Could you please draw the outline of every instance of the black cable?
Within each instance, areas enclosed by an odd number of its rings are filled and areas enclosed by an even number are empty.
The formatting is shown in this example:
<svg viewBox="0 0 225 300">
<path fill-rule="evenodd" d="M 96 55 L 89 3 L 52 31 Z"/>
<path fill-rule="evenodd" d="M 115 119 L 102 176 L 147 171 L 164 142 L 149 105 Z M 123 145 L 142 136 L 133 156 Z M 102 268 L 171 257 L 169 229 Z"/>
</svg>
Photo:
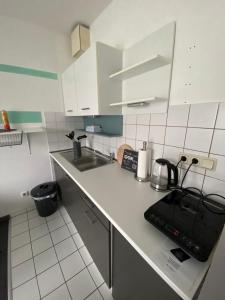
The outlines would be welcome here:
<svg viewBox="0 0 225 300">
<path fill-rule="evenodd" d="M 206 203 L 207 203 L 207 199 L 210 200 L 214 201 L 208 197 L 211 196 L 216 196 L 221 198 L 225 200 L 225 197 L 221 195 L 214 193 L 209 193 L 211 194 L 206 194 L 205 196 L 201 198 L 202 205 L 208 210 L 213 213 L 219 215 L 225 215 L 225 206 L 224 209 L 221 208 L 223 207 L 218 207 L 218 209 L 222 209 L 223 211 L 223 212 L 216 211 L 209 207 Z M 208 202 L 209 204 L 211 203 L 209 202 Z"/>
<path fill-rule="evenodd" d="M 191 162 L 191 163 L 188 167 L 184 175 L 182 180 L 181 184 L 180 188 L 181 187 L 182 190 L 183 188 L 183 184 L 187 174 L 193 164 L 193 162 Z"/>
</svg>

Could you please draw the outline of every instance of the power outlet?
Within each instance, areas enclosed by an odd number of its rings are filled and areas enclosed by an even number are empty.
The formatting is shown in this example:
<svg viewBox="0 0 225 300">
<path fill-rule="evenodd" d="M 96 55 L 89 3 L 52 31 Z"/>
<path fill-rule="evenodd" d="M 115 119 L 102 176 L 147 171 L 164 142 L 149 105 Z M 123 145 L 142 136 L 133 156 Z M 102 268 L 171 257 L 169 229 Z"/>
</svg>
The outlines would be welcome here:
<svg viewBox="0 0 225 300">
<path fill-rule="evenodd" d="M 29 191 L 24 191 L 20 193 L 20 195 L 22 198 L 27 197 L 31 194 L 30 193 Z"/>
<path fill-rule="evenodd" d="M 184 162 L 181 162 L 188 165 L 192 164 L 191 163 L 193 158 L 197 159 L 198 161 L 198 163 L 194 165 L 200 168 L 202 168 L 209 169 L 209 170 L 213 169 L 213 168 L 216 163 L 216 159 L 207 157 L 208 156 L 203 156 L 194 154 L 186 153 L 180 153 L 179 158 L 180 160 L 181 156 L 184 156 L 188 159 Z"/>
</svg>

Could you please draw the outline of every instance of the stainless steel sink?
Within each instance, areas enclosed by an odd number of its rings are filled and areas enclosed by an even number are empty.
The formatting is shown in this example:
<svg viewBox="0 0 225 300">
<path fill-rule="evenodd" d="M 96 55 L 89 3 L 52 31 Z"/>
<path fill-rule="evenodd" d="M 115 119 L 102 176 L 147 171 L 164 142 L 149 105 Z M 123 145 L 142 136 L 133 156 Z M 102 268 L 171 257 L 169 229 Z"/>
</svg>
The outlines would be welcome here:
<svg viewBox="0 0 225 300">
<path fill-rule="evenodd" d="M 109 164 L 113 163 L 114 162 L 110 158 L 105 156 L 90 149 L 85 147 L 84 146 L 81 150 L 82 153 L 81 158 L 75 160 L 74 158 L 74 154 L 73 150 L 70 150 L 62 152 L 61 155 L 65 158 L 71 163 L 80 171 L 85 171 L 103 166 Z"/>
</svg>

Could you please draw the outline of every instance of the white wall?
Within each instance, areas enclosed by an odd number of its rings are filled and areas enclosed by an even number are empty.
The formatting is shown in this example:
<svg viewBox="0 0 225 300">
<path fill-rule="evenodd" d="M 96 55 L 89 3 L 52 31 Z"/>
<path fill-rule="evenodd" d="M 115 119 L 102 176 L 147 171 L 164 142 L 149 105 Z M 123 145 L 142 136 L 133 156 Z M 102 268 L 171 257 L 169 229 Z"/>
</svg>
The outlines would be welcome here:
<svg viewBox="0 0 225 300">
<path fill-rule="evenodd" d="M 68 37 L 49 32 L 38 26 L 22 22 L 13 18 L 0 17 L 0 63 L 24 67 L 57 73 L 62 71 L 70 64 L 71 60 Z M 8 147 L 0 148 L 0 164 L 1 168 L 0 191 L 0 215 L 22 209 L 32 204 L 31 198 L 20 198 L 20 192 L 29 190 L 36 185 L 42 182 L 52 179 L 50 166 L 48 142 L 46 133 L 29 134 L 30 140 L 31 154 L 30 154 L 26 136 L 25 134 L 22 146 Z M 21 110 L 34 110 L 53 111 L 58 112 L 63 110 L 63 101 L 58 81 L 40 78 L 0 72 L 0 109 Z"/>
<path fill-rule="evenodd" d="M 0 17 L 0 63 L 5 64 L 18 66 L 56 73 L 60 73 L 70 64 L 72 60 L 70 52 L 70 43 L 68 37 L 48 31 L 38 26 L 7 17 Z M 1 89 L 0 102 L 0 106 L 9 110 L 34 110 L 63 111 L 62 93 L 59 81 L 17 74 L 0 72 L 0 83 Z"/>
<path fill-rule="evenodd" d="M 171 103 L 176 104 L 191 103 L 213 101 L 217 102 L 225 100 L 225 86 L 222 81 L 225 76 L 225 62 L 224 58 L 225 46 L 224 38 L 225 32 L 225 21 L 224 17 L 225 3 L 223 0 L 192 0 L 188 1 L 182 0 L 172 0 L 168 1 L 162 0 L 114 0 L 95 21 L 91 27 L 92 41 L 101 41 L 120 48 L 126 48 L 134 44 L 148 35 L 152 32 L 172 21 L 176 21 L 176 35 L 174 64 L 172 80 Z M 185 85 L 188 81 L 192 85 Z M 188 68 L 190 64 L 193 68 Z M 195 48 L 191 46 L 196 45 Z"/>
</svg>

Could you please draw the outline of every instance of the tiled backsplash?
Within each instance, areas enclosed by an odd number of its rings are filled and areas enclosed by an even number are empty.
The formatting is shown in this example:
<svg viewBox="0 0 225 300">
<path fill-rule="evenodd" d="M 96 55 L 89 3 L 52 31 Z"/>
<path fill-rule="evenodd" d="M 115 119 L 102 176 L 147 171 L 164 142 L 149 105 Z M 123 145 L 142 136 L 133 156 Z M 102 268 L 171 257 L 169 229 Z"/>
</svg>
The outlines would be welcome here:
<svg viewBox="0 0 225 300">
<path fill-rule="evenodd" d="M 88 134 L 86 145 L 106 154 L 113 152 L 116 154 L 117 148 L 122 144 L 126 143 L 137 150 L 141 148 L 144 141 L 149 141 L 149 146 L 152 150 L 152 161 L 161 156 L 176 164 L 180 153 L 185 152 L 208 156 L 215 158 L 217 163 L 213 170 L 206 170 L 196 167 L 192 167 L 186 178 L 184 186 L 192 186 L 200 188 L 207 193 L 212 192 L 219 193 L 225 196 L 225 103 L 207 103 L 205 104 L 170 106 L 167 114 L 158 114 L 126 115 L 123 119 L 123 137 L 110 137 Z M 64 117 L 62 113 L 45 113 L 50 150 L 70 148 L 72 145 L 70 141 L 64 137 L 69 130 L 83 128 L 83 122 L 82 117 Z M 183 173 L 181 169 L 181 178 Z"/>
<path fill-rule="evenodd" d="M 46 129 L 48 141 L 49 149 L 51 151 L 59 150 L 63 150 L 68 148 L 72 148 L 72 142 L 64 135 L 67 134 L 73 130 L 80 129 L 84 128 L 83 118 L 81 117 L 65 117 L 63 112 L 45 112 L 44 115 L 45 115 Z"/>
<path fill-rule="evenodd" d="M 134 149 L 138 150 L 142 147 L 143 141 L 149 141 L 149 147 L 152 148 L 152 159 L 154 160 L 159 157 L 163 157 L 169 159 L 172 163 L 177 163 L 179 154 L 183 152 L 192 153 L 212 157 L 217 159 L 217 163 L 213 170 L 205 171 L 204 169 L 193 167 L 187 176 L 184 186 L 192 186 L 201 188 L 208 193 L 214 192 L 219 193 L 225 196 L 225 103 L 218 104 L 216 103 L 208 103 L 204 104 L 170 106 L 167 114 L 158 114 L 128 115 L 124 116 L 123 133 L 123 137 L 117 138 L 111 138 L 89 135 L 89 140 L 88 145 L 107 154 L 111 152 L 116 152 L 117 147 L 124 143 L 131 145 Z"/>
</svg>

